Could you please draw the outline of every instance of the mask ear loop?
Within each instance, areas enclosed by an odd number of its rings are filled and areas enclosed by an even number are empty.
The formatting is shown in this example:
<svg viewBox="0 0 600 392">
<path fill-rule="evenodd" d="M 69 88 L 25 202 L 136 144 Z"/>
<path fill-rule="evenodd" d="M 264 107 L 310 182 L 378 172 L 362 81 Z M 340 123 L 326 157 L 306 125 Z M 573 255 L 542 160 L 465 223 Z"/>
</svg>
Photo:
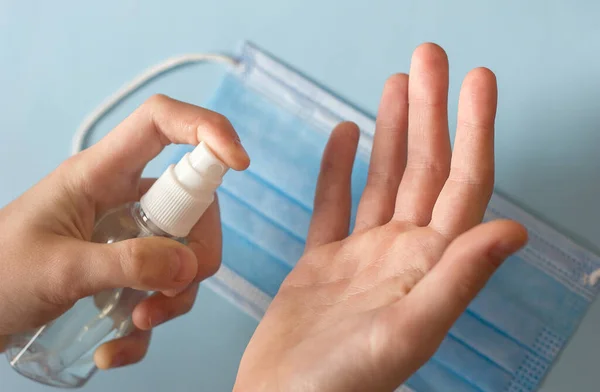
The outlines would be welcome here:
<svg viewBox="0 0 600 392">
<path fill-rule="evenodd" d="M 238 59 L 225 55 L 208 53 L 204 54 L 200 53 L 198 54 L 186 54 L 168 59 L 147 69 L 132 80 L 124 85 L 116 92 L 99 105 L 96 109 L 87 116 L 78 128 L 72 139 L 72 147 L 71 154 L 74 155 L 86 148 L 85 144 L 89 135 L 100 120 L 108 114 L 114 107 L 140 88 L 153 79 L 164 73 L 179 67 L 190 64 L 208 62 L 223 63 L 229 66 L 236 67 L 239 63 Z"/>
</svg>

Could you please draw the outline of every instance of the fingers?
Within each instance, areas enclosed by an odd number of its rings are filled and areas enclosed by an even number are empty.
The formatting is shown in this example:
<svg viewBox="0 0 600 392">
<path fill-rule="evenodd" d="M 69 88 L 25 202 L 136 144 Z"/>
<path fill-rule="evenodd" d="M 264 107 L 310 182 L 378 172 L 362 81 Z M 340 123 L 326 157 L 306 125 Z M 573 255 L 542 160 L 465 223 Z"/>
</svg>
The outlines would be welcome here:
<svg viewBox="0 0 600 392">
<path fill-rule="evenodd" d="M 91 159 L 95 165 L 109 166 L 113 168 L 125 168 L 140 171 L 148 162 L 159 154 L 166 145 L 173 143 L 197 145 L 203 139 L 221 160 L 235 170 L 245 169 L 249 164 L 249 158 L 240 143 L 237 135 L 230 122 L 222 115 L 200 107 L 186 103 L 161 95 L 155 95 L 143 104 L 96 145 L 90 148 Z"/>
<path fill-rule="evenodd" d="M 444 186 L 434 208 L 431 226 L 441 233 L 451 238 L 456 236 L 481 222 L 493 190 L 494 178 L 494 125 L 497 102 L 497 91 L 495 75 L 486 68 L 479 68 L 470 72 L 464 80 L 459 99 L 457 130 L 449 177 Z"/>
<path fill-rule="evenodd" d="M 359 204 L 355 228 L 357 232 L 386 223 L 392 218 L 397 193 L 406 162 L 406 151 L 408 120 L 408 74 L 397 74 L 389 78 L 384 87 L 378 114 L 375 135 L 366 186 Z"/>
<path fill-rule="evenodd" d="M 223 116 L 215 112 L 160 95 L 156 95 L 149 99 L 99 142 L 83 152 L 73 157 L 61 166 L 70 188 L 77 194 L 83 194 L 93 201 L 97 213 L 126 202 L 135 200 L 139 192 L 139 178 L 146 164 L 160 153 L 164 147 L 171 143 L 179 143 L 195 145 L 204 140 L 214 153 L 226 164 L 235 170 L 243 170 L 249 166 L 249 157 L 241 145 L 238 137 L 230 122 Z"/>
<path fill-rule="evenodd" d="M 433 44 L 423 44 L 415 50 L 411 63 L 409 85 L 409 104 L 407 162 L 405 172 L 399 187 L 396 203 L 394 219 L 411 222 L 418 225 L 423 226 L 429 223 L 433 206 L 448 175 L 451 154 L 447 118 L 448 70 L 448 59 L 443 49 Z"/>
<path fill-rule="evenodd" d="M 403 300 L 398 302 L 392 310 L 406 324 L 407 334 L 412 335 L 416 342 L 431 342 L 437 346 L 455 321 L 484 286 L 492 275 L 505 259 L 525 245 L 527 241 L 527 232 L 521 225 L 512 221 L 500 220 L 479 225 L 461 235 L 450 244 L 437 264 L 413 289 Z"/>
<path fill-rule="evenodd" d="M 101 345 L 94 353 L 94 361 L 99 369 L 105 370 L 130 365 L 141 361 L 146 355 L 149 345 L 151 337 L 151 331 L 134 330 L 132 333 L 124 337 L 110 341 Z"/>
<path fill-rule="evenodd" d="M 198 284 L 194 284 L 175 297 L 169 298 L 158 292 L 136 306 L 132 315 L 133 322 L 137 328 L 129 335 L 108 342 L 100 346 L 94 354 L 94 360 L 99 369 L 107 369 L 125 366 L 139 362 L 145 357 L 150 341 L 152 328 L 172 319 L 185 314 L 190 311 L 194 303 L 198 290 Z"/>
<path fill-rule="evenodd" d="M 150 237 L 123 241 L 102 246 L 104 249 L 97 254 L 97 263 L 103 263 L 107 267 L 97 269 L 98 273 L 107 272 L 106 282 L 110 287 L 105 288 L 128 287 L 140 290 L 162 291 L 183 289 L 195 279 L 199 268 L 198 259 L 192 250 L 186 246 L 170 239 L 159 237 Z M 92 287 L 93 292 L 97 292 L 98 287 Z M 103 281 L 100 276 L 98 282 Z"/>
<path fill-rule="evenodd" d="M 348 234 L 351 208 L 351 177 L 359 136 L 359 130 L 355 124 L 346 122 L 339 125 L 333 130 L 324 152 L 319 176 L 316 189 L 313 214 L 306 243 L 306 249 L 345 238 Z"/>
<path fill-rule="evenodd" d="M 195 302 L 199 286 L 197 283 L 192 285 L 176 296 L 172 297 L 168 297 L 160 293 L 156 293 L 136 306 L 132 315 L 133 321 L 136 327 L 142 330 L 149 330 L 163 323 L 187 313 L 191 310 Z"/>
<path fill-rule="evenodd" d="M 222 231 L 220 218 L 219 205 L 217 196 L 215 194 L 215 200 L 209 207 L 197 224 L 193 227 L 188 236 L 188 247 L 196 256 L 199 266 L 194 282 L 199 282 L 215 274 L 218 270 L 221 264 L 222 252 Z"/>
<path fill-rule="evenodd" d="M 99 369 L 109 369 L 133 364 L 142 360 L 147 352 L 151 336 L 151 328 L 185 314 L 191 310 L 196 298 L 199 285 L 194 283 L 174 298 L 167 297 L 160 293 L 156 293 L 136 306 L 132 315 L 133 323 L 138 329 L 124 337 L 110 341 L 100 346 L 94 354 L 94 360 Z"/>
<path fill-rule="evenodd" d="M 215 201 L 211 204 L 197 224 L 192 229 L 187 238 L 187 245 L 164 237 L 150 237 L 125 240 L 107 244 L 88 242 L 70 238 L 58 243 L 51 243 L 53 252 L 49 253 L 45 273 L 40 275 L 49 277 L 48 281 L 40 282 L 40 285 L 47 286 L 49 280 L 52 289 L 49 294 L 54 300 L 66 303 L 109 289 L 127 287 L 139 290 L 163 292 L 167 296 L 175 296 L 194 282 L 199 282 L 215 274 L 220 266 L 222 250 L 222 237 L 218 201 L 216 196 Z M 143 178 L 140 182 L 140 190 L 142 194 L 156 180 Z"/>
<path fill-rule="evenodd" d="M 161 237 L 149 237 L 104 244 L 88 243 L 76 240 L 66 241 L 61 245 L 64 249 L 60 250 L 61 260 L 55 263 L 49 263 L 47 273 L 51 278 L 52 286 L 59 298 L 65 296 L 67 300 L 74 300 L 109 289 L 125 287 L 148 291 L 181 291 L 196 279 L 197 275 L 204 273 L 193 250 L 184 245 L 173 240 Z"/>
</svg>

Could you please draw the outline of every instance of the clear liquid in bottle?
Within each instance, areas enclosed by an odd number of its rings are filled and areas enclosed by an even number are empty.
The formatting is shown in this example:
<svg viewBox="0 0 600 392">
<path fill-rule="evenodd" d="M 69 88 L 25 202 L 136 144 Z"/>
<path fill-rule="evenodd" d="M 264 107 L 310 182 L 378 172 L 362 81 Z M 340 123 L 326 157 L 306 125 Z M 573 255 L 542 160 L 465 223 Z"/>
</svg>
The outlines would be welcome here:
<svg viewBox="0 0 600 392">
<path fill-rule="evenodd" d="M 57 319 L 40 328 L 21 334 L 11 336 L 6 352 L 12 367 L 20 373 L 42 383 L 59 387 L 80 387 L 92 376 L 96 369 L 93 359 L 94 352 L 102 344 L 108 341 L 125 335 L 131 331 L 132 326 L 131 315 L 134 308 L 140 301 L 147 297 L 148 293 L 127 288 L 107 291 L 80 300 L 69 310 Z M 93 242 L 108 243 L 149 236 L 160 236 L 173 237 L 164 232 L 147 219 L 139 203 L 131 203 L 110 211 L 97 222 L 92 239 Z"/>
</svg>

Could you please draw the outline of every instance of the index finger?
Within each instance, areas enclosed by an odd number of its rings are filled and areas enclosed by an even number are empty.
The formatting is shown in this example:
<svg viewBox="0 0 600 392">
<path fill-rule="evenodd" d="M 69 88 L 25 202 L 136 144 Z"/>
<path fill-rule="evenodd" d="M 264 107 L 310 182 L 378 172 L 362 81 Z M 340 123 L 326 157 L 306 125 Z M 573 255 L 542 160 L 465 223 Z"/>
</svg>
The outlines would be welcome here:
<svg viewBox="0 0 600 392">
<path fill-rule="evenodd" d="M 97 168 L 100 164 L 104 169 L 111 170 L 141 172 L 147 163 L 154 158 L 170 143 L 196 145 L 203 140 L 221 160 L 234 170 L 242 170 L 248 167 L 249 159 L 239 140 L 238 135 L 229 121 L 221 114 L 162 95 L 155 95 L 149 99 L 99 142 L 90 148 L 88 153 L 94 157 L 88 160 Z"/>
</svg>

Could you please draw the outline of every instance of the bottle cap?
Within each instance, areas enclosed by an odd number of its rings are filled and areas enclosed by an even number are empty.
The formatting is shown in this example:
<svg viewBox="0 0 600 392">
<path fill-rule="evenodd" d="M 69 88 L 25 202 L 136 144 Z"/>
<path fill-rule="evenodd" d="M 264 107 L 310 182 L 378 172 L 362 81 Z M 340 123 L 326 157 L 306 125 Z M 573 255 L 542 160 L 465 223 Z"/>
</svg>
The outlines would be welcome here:
<svg viewBox="0 0 600 392">
<path fill-rule="evenodd" d="M 170 166 L 141 198 L 141 206 L 146 216 L 159 228 L 170 235 L 177 237 L 186 237 L 190 231 L 214 200 L 214 194 L 217 188 L 221 185 L 223 177 L 229 169 L 222 161 L 218 159 L 205 143 L 201 142 L 192 152 L 186 153 L 178 163 Z"/>
</svg>

